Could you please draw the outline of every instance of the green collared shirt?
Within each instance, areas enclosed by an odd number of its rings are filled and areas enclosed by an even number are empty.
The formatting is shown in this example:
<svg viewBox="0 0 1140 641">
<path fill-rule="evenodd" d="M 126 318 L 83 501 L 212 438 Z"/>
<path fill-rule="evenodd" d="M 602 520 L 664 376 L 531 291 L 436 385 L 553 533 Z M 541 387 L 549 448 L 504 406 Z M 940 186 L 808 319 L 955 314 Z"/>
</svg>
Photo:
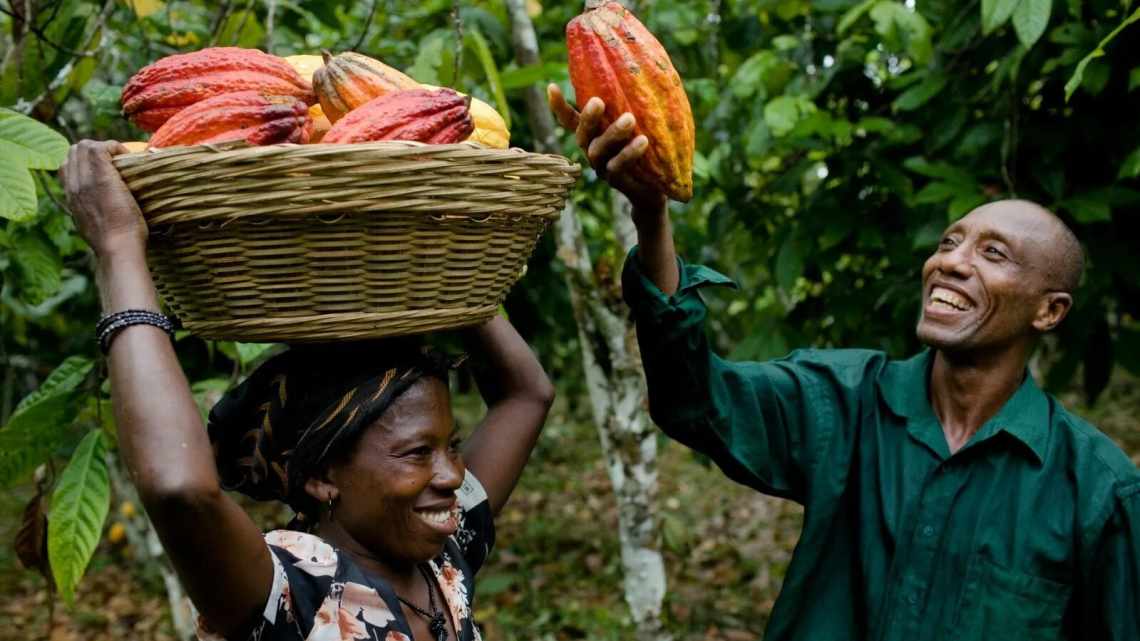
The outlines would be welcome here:
<svg viewBox="0 0 1140 641">
<path fill-rule="evenodd" d="M 667 297 L 640 272 L 635 249 L 626 263 L 622 286 L 637 326 L 653 419 L 670 437 L 711 457 L 730 478 L 764 493 L 792 499 L 805 505 L 804 527 L 764 636 L 767 641 L 1103 640 L 1140 641 L 1140 472 L 1109 439 L 1040 390 L 1028 374 L 1017 393 L 958 451 L 951 454 L 926 392 L 931 352 L 899 362 L 869 350 L 798 350 L 785 358 L 766 362 L 728 362 L 710 351 L 703 326 L 706 310 L 697 289 L 732 282 L 706 267 L 682 264 L 679 292 Z"/>
</svg>

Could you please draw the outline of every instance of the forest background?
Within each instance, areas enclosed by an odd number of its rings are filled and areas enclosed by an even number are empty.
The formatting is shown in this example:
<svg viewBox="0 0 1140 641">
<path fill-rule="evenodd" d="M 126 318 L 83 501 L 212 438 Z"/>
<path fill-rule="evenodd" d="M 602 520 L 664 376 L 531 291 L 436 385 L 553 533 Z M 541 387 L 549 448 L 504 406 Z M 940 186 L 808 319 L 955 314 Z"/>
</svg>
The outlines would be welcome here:
<svg viewBox="0 0 1140 641">
<path fill-rule="evenodd" d="M 1051 206 L 1074 227 L 1089 253 L 1089 267 L 1070 318 L 1040 349 L 1031 368 L 1040 381 L 1140 458 L 1140 251 L 1140 25 L 1140 9 L 1129 0 L 645 0 L 626 2 L 660 38 L 684 79 L 697 125 L 694 199 L 671 207 L 680 253 L 735 278 L 741 290 L 709 293 L 709 333 L 720 352 L 734 359 L 765 359 L 802 346 L 861 346 L 903 356 L 920 349 L 914 337 L 920 266 L 948 222 L 991 199 L 1016 196 Z M 563 29 L 582 3 L 550 0 L 220 0 L 0 0 L 0 582 L 0 639 L 175 639 L 186 626 L 178 589 L 114 456 L 114 430 L 91 331 L 99 308 L 86 248 L 67 217 L 54 171 L 70 143 L 83 138 L 143 139 L 119 114 L 120 89 L 134 71 L 164 55 L 220 45 L 258 47 L 280 55 L 353 49 L 379 58 L 422 81 L 475 94 L 509 116 L 513 145 L 584 159 L 542 111 L 541 86 L 558 81 L 570 96 Z M 497 549 L 479 581 L 476 613 L 489 639 L 754 639 L 760 636 L 797 537 L 800 509 L 735 486 L 700 457 L 656 436 L 640 408 L 643 392 L 617 282 L 630 235 L 623 205 L 587 170 L 561 222 L 547 233 L 504 307 L 557 382 L 559 400 L 518 492 L 500 520 Z M 176 348 L 204 408 L 272 351 L 272 346 L 205 341 L 182 335 Z M 469 426 L 481 411 L 467 379 L 456 380 L 458 414 Z M 267 528 L 282 524 L 289 516 L 267 506 L 249 506 Z M 652 563 L 638 567 L 631 551 L 649 551 Z M 22 569 L 17 552 L 40 571 Z"/>
</svg>

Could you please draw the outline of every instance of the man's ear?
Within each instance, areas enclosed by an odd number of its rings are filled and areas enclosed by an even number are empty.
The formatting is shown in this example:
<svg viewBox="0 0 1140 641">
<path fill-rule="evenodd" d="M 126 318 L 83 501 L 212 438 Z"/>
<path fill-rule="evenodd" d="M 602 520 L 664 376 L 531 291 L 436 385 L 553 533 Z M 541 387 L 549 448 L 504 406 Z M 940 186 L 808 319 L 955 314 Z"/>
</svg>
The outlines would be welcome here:
<svg viewBox="0 0 1140 641">
<path fill-rule="evenodd" d="M 1033 322 L 1034 328 L 1043 333 L 1053 330 L 1061 323 L 1071 309 L 1073 301 L 1070 294 L 1063 292 L 1049 292 L 1042 298 Z"/>
</svg>

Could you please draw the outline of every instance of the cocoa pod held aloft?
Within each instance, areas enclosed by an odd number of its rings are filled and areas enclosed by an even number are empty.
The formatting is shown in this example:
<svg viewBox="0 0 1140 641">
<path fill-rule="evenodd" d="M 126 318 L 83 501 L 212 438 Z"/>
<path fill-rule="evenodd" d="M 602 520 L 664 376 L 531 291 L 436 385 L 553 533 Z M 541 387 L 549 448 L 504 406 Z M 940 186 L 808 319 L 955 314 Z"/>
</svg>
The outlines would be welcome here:
<svg viewBox="0 0 1140 641">
<path fill-rule="evenodd" d="M 680 77 L 662 45 L 634 15 L 614 0 L 586 0 L 586 11 L 569 21 L 566 30 L 570 76 L 579 106 L 584 106 L 595 95 L 606 103 L 602 127 L 607 127 L 625 112 L 631 112 L 636 118 L 635 135 L 645 134 L 649 140 L 649 147 L 632 169 L 634 175 L 677 201 L 687 202 L 692 196 L 692 168 L 695 143 L 695 129 L 690 105 Z"/>
</svg>

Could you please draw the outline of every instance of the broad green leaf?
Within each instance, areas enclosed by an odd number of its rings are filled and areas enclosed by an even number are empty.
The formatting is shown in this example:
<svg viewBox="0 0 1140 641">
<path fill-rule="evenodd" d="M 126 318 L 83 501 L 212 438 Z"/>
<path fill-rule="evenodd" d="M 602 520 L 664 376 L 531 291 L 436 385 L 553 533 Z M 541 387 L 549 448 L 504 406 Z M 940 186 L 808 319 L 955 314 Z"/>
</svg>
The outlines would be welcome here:
<svg viewBox="0 0 1140 641">
<path fill-rule="evenodd" d="M 1127 156 L 1118 173 L 1118 178 L 1124 179 L 1140 177 L 1140 148 L 1139 147 Z"/>
<path fill-rule="evenodd" d="M 952 222 L 964 216 L 977 207 L 985 203 L 985 197 L 979 193 L 973 192 L 965 192 L 958 195 L 950 202 L 947 212 L 949 221 Z"/>
<path fill-rule="evenodd" d="M 164 8 L 164 4 L 163 0 L 124 0 L 135 13 L 138 18 L 145 18 L 158 12 Z"/>
<path fill-rule="evenodd" d="M 906 51 L 918 66 L 926 65 L 933 54 L 930 25 L 922 15 L 898 2 L 880 0 L 869 12 L 875 24 L 875 30 L 890 47 Z"/>
<path fill-rule="evenodd" d="M 1064 200 L 1060 203 L 1060 207 L 1070 213 L 1079 223 L 1091 223 L 1112 221 L 1111 204 L 1095 197 L 1083 196 L 1078 196 Z"/>
<path fill-rule="evenodd" d="M 892 103 L 893 109 L 904 111 L 911 111 L 924 105 L 941 92 L 948 82 L 948 78 L 941 74 L 934 74 L 926 77 L 923 81 L 904 92 Z"/>
<path fill-rule="evenodd" d="M 1140 87 L 1140 67 L 1135 67 L 1137 68 L 1132 69 L 1129 75 L 1129 79 L 1128 90 L 1130 92 L 1134 91 L 1138 87 Z"/>
<path fill-rule="evenodd" d="M 816 108 L 812 102 L 803 96 L 792 96 L 784 95 L 769 101 L 764 107 L 764 120 L 774 137 L 779 137 L 790 133 L 803 116 L 815 112 Z"/>
<path fill-rule="evenodd" d="M 504 90 L 513 90 L 528 87 L 536 83 L 556 82 L 564 80 L 568 77 L 567 65 L 563 63 L 542 63 L 500 71 L 500 81 Z"/>
<path fill-rule="evenodd" d="M 466 38 L 470 47 L 473 48 L 480 63 L 497 105 L 498 110 L 503 119 L 508 130 L 511 126 L 510 111 L 499 75 L 498 68 L 493 55 L 487 42 L 480 31 L 472 27 L 466 31 Z"/>
<path fill-rule="evenodd" d="M 13 412 L 13 417 L 17 416 L 20 412 L 35 404 L 43 401 L 53 395 L 68 393 L 76 389 L 86 378 L 95 364 L 90 359 L 80 356 L 74 355 L 67 358 L 51 372 L 38 388 L 22 399 Z"/>
<path fill-rule="evenodd" d="M 275 346 L 273 343 L 249 343 L 235 342 L 234 345 L 240 364 L 244 367 L 251 364 Z"/>
<path fill-rule="evenodd" d="M 1105 55 L 1105 47 L 1127 27 L 1140 19 L 1140 8 L 1139 8 L 1126 18 L 1098 44 L 1096 48 L 1085 56 L 1078 64 L 1073 74 L 1065 86 L 1065 98 L 1067 102 L 1077 88 L 1081 86 L 1086 69 L 1092 61 Z"/>
<path fill-rule="evenodd" d="M 864 1 L 845 12 L 838 22 L 836 29 L 837 33 L 841 35 L 846 31 L 866 13 L 870 10 L 871 7 L 880 0 L 864 0 Z"/>
<path fill-rule="evenodd" d="M 932 162 L 922 157 L 911 157 L 903 161 L 903 167 L 915 173 L 932 178 L 938 178 L 960 185 L 972 185 L 976 182 L 973 176 L 966 170 L 944 162 Z"/>
<path fill-rule="evenodd" d="M 49 458 L 54 451 L 67 443 L 69 429 L 80 408 L 79 398 L 81 394 L 78 390 L 52 395 L 29 406 L 11 418 L 9 422 L 0 432 L 0 487 L 7 487 L 23 479 Z"/>
<path fill-rule="evenodd" d="M 265 31 L 259 21 L 256 11 L 252 10 L 243 10 L 232 13 L 228 16 L 219 31 L 217 38 L 218 46 L 233 46 L 249 48 L 258 47 L 265 41 Z"/>
<path fill-rule="evenodd" d="M 102 529 L 110 507 L 110 484 L 103 439 L 101 430 L 93 430 L 87 434 L 77 447 L 68 464 L 61 474 L 52 497 L 48 531 L 48 556 L 57 587 L 66 602 L 73 603 L 75 589 L 83 575 L 101 536 Z"/>
<path fill-rule="evenodd" d="M 56 170 L 66 158 L 69 146 L 67 139 L 47 126 L 33 119 L 6 108 L 0 108 L 0 156 L 5 164 L 15 163 L 33 169 Z"/>
<path fill-rule="evenodd" d="M 1011 17 L 1018 5 L 1022 0 L 981 0 L 981 19 L 983 34 L 987 35 L 1005 23 Z"/>
<path fill-rule="evenodd" d="M 914 199 L 914 204 L 930 204 L 944 201 L 953 197 L 959 193 L 959 186 L 949 183 L 936 181 L 928 184 L 915 194 Z"/>
<path fill-rule="evenodd" d="M 1023 46 L 1027 49 L 1032 47 L 1044 33 L 1049 23 L 1052 6 L 1052 0 L 1020 0 L 1013 14 L 1012 19 L 1016 34 Z"/>
<path fill-rule="evenodd" d="M 784 242 L 777 257 L 775 273 L 778 287 L 786 292 L 791 292 L 797 280 L 803 273 L 805 262 L 804 250 L 794 236 L 789 236 Z"/>
<path fill-rule="evenodd" d="M 0 162 L 0 217 L 20 222 L 32 219 L 37 211 L 36 187 L 32 176 L 22 164 L 5 160 Z M 0 147 L 0 152 L 5 151 Z"/>
<path fill-rule="evenodd" d="M 13 243 L 15 251 L 14 259 L 19 277 L 17 281 L 21 299 L 33 306 L 38 305 L 59 291 L 62 284 L 62 260 L 56 247 L 37 230 L 13 237 Z"/>
</svg>

